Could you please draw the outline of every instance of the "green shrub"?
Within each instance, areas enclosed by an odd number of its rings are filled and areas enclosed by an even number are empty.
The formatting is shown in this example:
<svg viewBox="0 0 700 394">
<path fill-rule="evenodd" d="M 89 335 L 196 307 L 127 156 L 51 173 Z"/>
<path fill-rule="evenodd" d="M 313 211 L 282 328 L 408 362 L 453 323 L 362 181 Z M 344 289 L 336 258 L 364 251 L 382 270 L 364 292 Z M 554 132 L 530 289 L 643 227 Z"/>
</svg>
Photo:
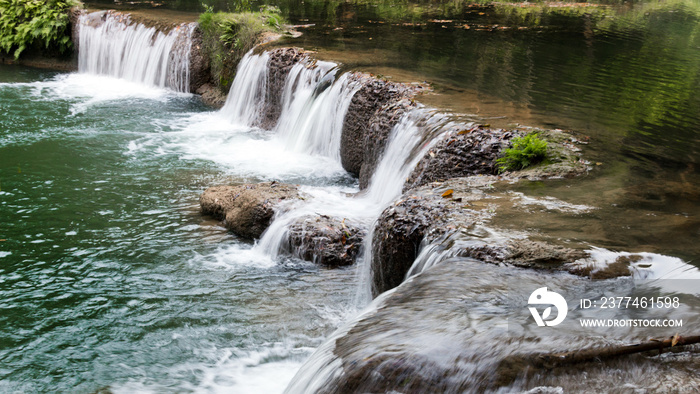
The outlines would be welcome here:
<svg viewBox="0 0 700 394">
<path fill-rule="evenodd" d="M 503 157 L 496 160 L 499 167 L 500 172 L 511 170 L 520 170 L 542 161 L 546 158 L 547 142 L 539 138 L 537 132 L 520 137 L 516 137 L 512 139 L 512 148 L 505 149 Z"/>
<path fill-rule="evenodd" d="M 0 50 L 10 54 L 14 50 L 14 56 L 17 60 L 22 52 L 28 48 L 40 46 L 59 53 L 64 53 L 72 48 L 71 35 L 69 27 L 70 22 L 69 13 L 70 8 L 79 5 L 79 1 L 71 0 L 0 0 Z"/>
<path fill-rule="evenodd" d="M 212 78 L 225 94 L 235 75 L 235 66 L 246 53 L 257 44 L 260 34 L 266 31 L 280 31 L 283 21 L 278 8 L 266 6 L 259 12 L 250 12 L 228 13 L 219 12 L 215 13 L 209 7 L 199 18 L 199 24 L 203 34 L 203 50 L 210 60 Z"/>
</svg>

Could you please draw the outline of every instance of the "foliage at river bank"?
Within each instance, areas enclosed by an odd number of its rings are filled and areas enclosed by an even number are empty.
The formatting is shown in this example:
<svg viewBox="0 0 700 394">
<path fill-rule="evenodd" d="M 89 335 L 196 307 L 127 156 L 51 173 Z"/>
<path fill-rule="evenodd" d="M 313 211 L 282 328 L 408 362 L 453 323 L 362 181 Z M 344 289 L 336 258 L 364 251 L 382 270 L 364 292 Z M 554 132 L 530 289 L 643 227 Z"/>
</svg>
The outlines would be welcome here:
<svg viewBox="0 0 700 394">
<path fill-rule="evenodd" d="M 497 160 L 500 172 L 511 170 L 519 170 L 524 169 L 545 159 L 547 148 L 547 142 L 539 138 L 537 132 L 520 137 L 515 137 L 512 141 L 512 147 L 505 150 L 502 157 Z"/>
<path fill-rule="evenodd" d="M 75 0 L 51 0 L 47 1 L 31 0 L 0 0 L 0 50 L 13 55 L 17 60 L 24 51 L 33 48 L 42 48 L 50 53 L 63 54 L 72 49 L 69 12 L 71 8 L 81 4 Z"/>
<path fill-rule="evenodd" d="M 235 75 L 235 67 L 243 56 L 258 43 L 265 32 L 280 32 L 284 22 L 277 7 L 264 7 L 258 12 L 247 12 L 229 13 L 219 12 L 215 13 L 210 9 L 200 15 L 199 23 L 203 36 L 203 52 L 209 58 L 212 80 L 222 92 L 227 93 Z"/>
</svg>

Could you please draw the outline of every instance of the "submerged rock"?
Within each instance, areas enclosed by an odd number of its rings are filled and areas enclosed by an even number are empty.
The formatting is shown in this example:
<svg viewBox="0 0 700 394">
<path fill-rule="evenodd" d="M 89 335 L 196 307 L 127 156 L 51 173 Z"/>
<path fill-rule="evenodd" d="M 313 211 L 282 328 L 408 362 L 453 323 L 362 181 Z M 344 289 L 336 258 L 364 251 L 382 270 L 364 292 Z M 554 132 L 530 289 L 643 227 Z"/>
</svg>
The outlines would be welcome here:
<svg viewBox="0 0 700 394">
<path fill-rule="evenodd" d="M 200 204 L 202 212 L 224 221 L 224 225 L 235 234 L 248 239 L 257 239 L 269 226 L 276 210 L 285 202 L 301 199 L 301 195 L 296 185 L 282 184 L 274 182 L 235 186 L 217 186 L 207 189 L 200 198 Z"/>
<path fill-rule="evenodd" d="M 593 328 L 582 331 L 578 319 L 600 317 L 600 310 L 572 307 L 565 321 L 554 330 L 538 327 L 527 308 L 529 295 L 544 284 L 572 298 L 576 290 L 594 286 L 590 294 L 600 294 L 610 287 L 610 283 L 590 284 L 586 279 L 570 275 L 557 275 L 535 270 L 487 264 L 468 258 L 453 258 L 408 280 L 394 290 L 383 294 L 355 319 L 345 324 L 322 345 L 301 368 L 285 393 L 403 393 L 542 392 L 543 388 L 557 388 L 566 392 L 625 392 L 628 387 L 651 392 L 694 392 L 700 384 L 696 369 L 698 364 L 697 349 L 687 348 L 682 352 L 604 360 L 551 369 L 527 369 L 528 363 L 514 364 L 512 360 L 525 360 L 536 355 L 621 344 L 632 344 L 663 333 L 662 328 Z M 615 280 L 620 296 L 634 291 L 634 281 Z M 698 321 L 697 313 L 674 311 L 690 321 Z M 619 310 L 619 314 L 626 318 L 638 316 L 638 310 Z M 689 327 L 681 335 L 691 332 Z"/>
<path fill-rule="evenodd" d="M 292 224 L 289 228 L 288 243 L 287 247 L 291 254 L 304 260 L 331 267 L 349 265 L 353 264 L 360 251 L 367 229 L 362 225 L 351 220 L 320 215 L 311 217 L 303 217 Z"/>
</svg>

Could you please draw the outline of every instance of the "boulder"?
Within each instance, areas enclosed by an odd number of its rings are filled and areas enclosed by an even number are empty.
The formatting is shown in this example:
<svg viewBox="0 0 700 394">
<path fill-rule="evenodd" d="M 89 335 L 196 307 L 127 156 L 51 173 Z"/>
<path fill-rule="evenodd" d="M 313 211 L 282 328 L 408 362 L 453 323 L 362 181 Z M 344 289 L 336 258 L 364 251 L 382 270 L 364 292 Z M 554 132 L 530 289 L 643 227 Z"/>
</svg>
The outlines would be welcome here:
<svg viewBox="0 0 700 394">
<path fill-rule="evenodd" d="M 470 125 L 466 125 L 451 131 L 437 142 L 424 156 L 410 175 L 404 186 L 404 191 L 435 181 L 442 181 L 452 178 L 481 174 L 492 175 L 498 174 L 498 169 L 496 161 L 502 154 L 503 149 L 508 146 L 510 139 L 518 134 L 514 132 L 497 129 L 491 129 Z"/>
<path fill-rule="evenodd" d="M 322 215 L 303 217 L 293 223 L 289 228 L 288 245 L 289 252 L 296 257 L 321 265 L 334 267 L 350 265 L 354 263 L 361 249 L 363 240 L 367 232 L 366 226 L 350 220 Z"/>
<path fill-rule="evenodd" d="M 220 89 L 213 85 L 209 83 L 205 83 L 197 88 L 196 93 L 201 95 L 202 101 L 206 104 L 215 108 L 222 108 L 226 101 L 227 97 Z"/>
<path fill-rule="evenodd" d="M 437 181 L 443 181 L 453 178 L 482 174 L 487 175 L 498 175 L 499 171 L 497 160 L 510 145 L 512 138 L 535 132 L 543 139 L 547 141 L 547 157 L 543 162 L 520 171 L 510 171 L 506 176 L 515 179 L 541 180 L 555 178 L 569 178 L 583 174 L 588 170 L 587 164 L 580 157 L 580 150 L 576 145 L 579 141 L 572 135 L 560 130 L 513 130 L 491 129 L 481 126 L 463 124 L 450 130 L 424 155 L 404 185 L 403 191 Z"/>
<path fill-rule="evenodd" d="M 248 239 L 257 239 L 269 226 L 275 211 L 280 208 L 282 204 L 301 198 L 299 191 L 297 186 L 272 182 L 234 186 L 217 186 L 208 188 L 200 197 L 200 204 L 202 212 L 224 221 L 224 225 L 235 234 Z"/>
<path fill-rule="evenodd" d="M 304 198 L 296 185 L 283 184 L 274 182 L 234 186 L 217 186 L 209 188 L 200 196 L 200 203 L 202 212 L 224 221 L 224 226 L 237 235 L 249 239 L 258 239 L 270 225 L 276 212 L 284 210 L 286 205 Z M 281 247 L 282 251 L 295 257 L 321 265 L 332 267 L 353 265 L 361 249 L 363 240 L 367 232 L 366 225 L 349 219 L 318 215 L 310 215 L 294 219 L 287 229 L 286 239 Z"/>
</svg>

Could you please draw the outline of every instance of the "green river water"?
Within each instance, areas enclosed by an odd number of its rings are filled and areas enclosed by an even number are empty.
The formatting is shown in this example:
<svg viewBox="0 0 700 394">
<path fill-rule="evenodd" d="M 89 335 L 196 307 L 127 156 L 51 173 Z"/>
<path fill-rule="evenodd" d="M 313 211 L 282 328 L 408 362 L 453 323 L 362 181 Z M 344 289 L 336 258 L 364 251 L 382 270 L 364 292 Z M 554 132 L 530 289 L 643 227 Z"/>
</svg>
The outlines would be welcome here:
<svg viewBox="0 0 700 394">
<path fill-rule="evenodd" d="M 354 191 L 358 185 L 335 163 L 319 158 L 282 153 L 265 130 L 237 130 L 194 97 L 102 78 L 1 65 L 0 70 L 0 370 L 0 392 L 93 392 L 107 387 L 116 392 L 280 392 L 315 347 L 344 320 L 356 312 L 353 300 L 358 280 L 354 269 L 327 270 L 286 257 L 273 261 L 199 213 L 198 196 L 208 186 L 221 183 L 278 180 Z M 555 219 L 538 217 L 538 207 L 498 215 L 494 223 L 565 244 L 574 242 L 621 251 L 658 253 L 678 257 L 697 267 L 700 250 L 700 24 L 700 3 L 689 1 L 662 5 L 652 2 L 614 8 L 610 16 L 591 25 L 585 17 L 551 18 L 538 23 L 513 23 L 501 31 L 505 18 L 491 9 L 449 8 L 449 20 L 429 22 L 435 16 L 428 4 L 384 3 L 375 7 L 362 3 L 311 2 L 278 4 L 294 23 L 309 24 L 302 37 L 280 43 L 318 50 L 320 57 L 341 61 L 346 69 L 359 69 L 403 81 L 428 80 L 436 91 L 420 100 L 468 119 L 499 126 L 518 124 L 573 130 L 589 142 L 584 148 L 593 171 L 582 179 L 529 183 L 518 190 L 534 197 L 550 197 L 595 208 L 587 212 Z M 200 1 L 159 1 L 179 11 L 199 11 Z M 228 2 L 204 2 L 224 10 Z"/>
</svg>

